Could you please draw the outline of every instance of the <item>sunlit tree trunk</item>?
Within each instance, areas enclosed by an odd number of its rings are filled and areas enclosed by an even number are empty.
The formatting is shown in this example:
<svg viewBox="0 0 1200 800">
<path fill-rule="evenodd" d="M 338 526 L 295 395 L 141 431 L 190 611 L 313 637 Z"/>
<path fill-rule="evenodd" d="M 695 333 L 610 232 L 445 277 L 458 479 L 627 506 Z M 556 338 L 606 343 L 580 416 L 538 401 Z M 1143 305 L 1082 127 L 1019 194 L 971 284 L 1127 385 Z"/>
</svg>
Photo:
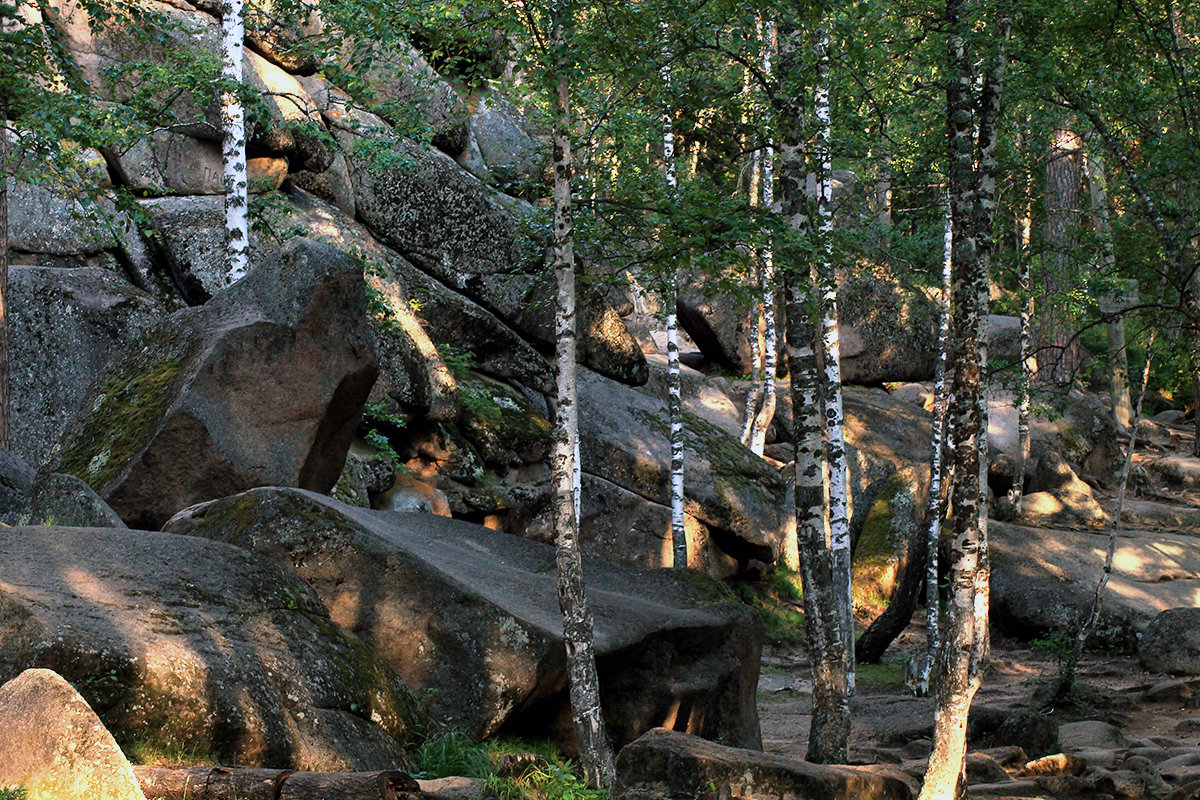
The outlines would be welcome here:
<svg viewBox="0 0 1200 800">
<path fill-rule="evenodd" d="M 574 265 L 571 179 L 573 166 L 569 125 L 570 115 L 567 49 L 564 27 L 568 22 L 569 9 L 562 5 L 556 6 L 551 39 L 553 68 L 547 80 L 554 95 L 553 154 L 553 258 L 556 286 L 555 324 L 556 346 L 556 391 L 554 444 L 552 453 L 553 511 L 559 598 L 563 622 L 570 701 L 584 775 L 589 784 L 609 791 L 615 781 L 615 769 L 601 711 L 594 647 L 593 620 L 586 599 L 578 532 L 577 492 L 578 460 L 578 420 L 576 374 L 576 294 Z"/>
<path fill-rule="evenodd" d="M 814 97 L 814 119 L 817 127 L 814 146 L 818 172 L 817 223 L 819 289 L 822 320 L 821 349 L 824 371 L 823 391 L 828 480 L 829 524 L 833 569 L 835 613 L 839 621 L 848 692 L 853 693 L 855 681 L 853 605 L 851 591 L 851 541 L 849 527 L 849 497 L 848 464 L 845 450 L 836 280 L 833 259 L 832 175 L 829 34 L 824 28 L 816 32 L 816 49 L 818 81 Z"/>
<path fill-rule="evenodd" d="M 7 449 L 11 448 L 10 395 L 9 387 L 10 379 L 8 359 L 8 321 L 7 308 L 9 263 L 8 200 L 7 181 L 10 174 L 7 117 L 2 105 L 0 105 L 0 447 Z"/>
<path fill-rule="evenodd" d="M 988 58 L 978 103 L 973 96 L 975 55 L 969 51 L 966 39 L 976 7 L 974 0 L 947 0 L 948 45 L 947 118 L 949 133 L 949 188 L 952 210 L 954 380 L 950 436 L 954 472 L 950 584 L 945 642 L 940 657 L 941 668 L 936 698 L 934 744 L 920 796 L 921 800 L 949 799 L 965 796 L 966 731 L 970 704 L 979 685 L 989 650 L 987 625 L 989 584 L 987 534 L 986 442 L 987 430 L 986 347 L 991 237 L 994 214 L 996 156 L 995 149 L 1009 20 L 1002 14 L 992 31 L 994 52 Z"/>
<path fill-rule="evenodd" d="M 1030 252 L 1032 216 L 1032 173 L 1027 171 L 1025 177 L 1024 211 L 1018 222 L 1019 238 L 1017 255 L 1019 262 L 1019 288 L 1021 303 L 1019 314 L 1019 357 L 1016 406 L 1018 417 L 1018 454 L 1010 496 L 1015 512 L 1020 515 L 1031 449 L 1030 427 L 1032 368 L 1032 327 L 1035 308 L 1031 268 L 1032 260 Z"/>
<path fill-rule="evenodd" d="M 222 79 L 228 84 L 221 95 L 221 112 L 223 128 L 222 152 L 226 224 L 226 284 L 230 284 L 244 277 L 248 270 L 249 237 L 248 214 L 248 185 L 244 110 L 235 87 L 242 82 L 243 64 L 242 52 L 244 36 L 243 0 L 224 0 L 222 7 Z"/>
<path fill-rule="evenodd" d="M 688 551 L 684 510 L 684 428 L 682 416 L 681 381 L 678 336 L 677 302 L 678 290 L 675 273 L 666 276 L 663 302 L 666 312 L 667 353 L 668 359 L 668 407 L 670 431 L 670 495 L 673 566 L 680 569 L 688 567 Z M 664 108 L 662 120 L 662 139 L 664 175 L 670 202 L 674 201 L 678 186 L 675 162 L 675 152 L 672 110 Z M 672 80 L 671 63 L 668 56 L 664 61 L 661 73 L 664 88 L 669 92 Z M 665 43 L 670 32 L 665 21 L 661 26 Z"/>
<path fill-rule="evenodd" d="M 813 703 L 807 759 L 819 763 L 843 763 L 847 760 L 850 729 L 849 691 L 845 669 L 846 653 L 837 613 L 831 553 L 828 539 L 825 493 L 826 457 L 818 359 L 820 336 L 819 299 L 815 294 L 810 270 L 798 266 L 808 261 L 791 251 L 781 261 L 786 265 L 787 351 L 795 429 L 795 503 L 798 561 L 804 592 L 805 629 L 813 675 Z M 804 35 L 794 19 L 787 19 L 780 31 L 779 98 L 780 185 L 783 215 L 793 235 L 810 235 L 807 209 L 804 120 Z"/>
</svg>

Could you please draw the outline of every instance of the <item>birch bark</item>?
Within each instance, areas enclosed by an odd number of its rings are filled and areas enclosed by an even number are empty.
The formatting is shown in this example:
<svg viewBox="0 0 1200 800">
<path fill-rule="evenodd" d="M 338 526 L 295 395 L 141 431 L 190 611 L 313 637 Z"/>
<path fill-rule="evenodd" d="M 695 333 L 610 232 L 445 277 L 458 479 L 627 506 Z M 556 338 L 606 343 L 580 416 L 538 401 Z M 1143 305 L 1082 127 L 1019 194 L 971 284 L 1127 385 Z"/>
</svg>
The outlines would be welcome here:
<svg viewBox="0 0 1200 800">
<path fill-rule="evenodd" d="M 817 30 L 815 49 L 818 79 L 814 97 L 814 116 L 816 124 L 815 146 L 819 188 L 817 200 L 818 281 L 821 306 L 821 350 L 824 369 L 823 383 L 824 425 L 828 480 L 830 544 L 835 591 L 833 601 L 841 638 L 847 689 L 853 695 L 855 682 L 853 605 L 851 591 L 851 544 L 849 528 L 848 469 L 845 446 L 838 330 L 837 288 L 833 259 L 832 173 L 829 32 L 823 28 Z"/>
<path fill-rule="evenodd" d="M 556 286 L 555 325 L 556 347 L 556 393 L 554 443 L 552 452 L 553 510 L 559 601 L 562 614 L 571 710 L 580 750 L 580 759 L 585 779 L 592 786 L 610 791 L 615 781 L 615 769 L 601 711 L 594 647 L 593 619 L 587 604 L 578 533 L 578 423 L 576 369 L 576 296 L 574 264 L 571 178 L 573 169 L 570 133 L 569 83 L 567 74 L 565 26 L 569 12 L 563 5 L 556 6 L 551 37 L 553 67 L 548 81 L 554 94 L 553 157 L 553 258 Z"/>
<path fill-rule="evenodd" d="M 248 268 L 249 236 L 248 215 L 248 185 L 244 110 L 234 87 L 243 81 L 243 59 L 242 52 L 244 36 L 243 0 L 224 0 L 222 7 L 222 78 L 228 85 L 221 95 L 221 114 L 223 129 L 222 153 L 226 226 L 226 285 L 232 284 L 246 275 Z"/>
<path fill-rule="evenodd" d="M 821 333 L 818 314 L 819 298 L 814 294 L 812 274 L 795 266 L 807 260 L 791 253 L 783 261 L 792 267 L 786 275 L 787 345 L 796 438 L 795 499 L 798 563 L 804 590 L 805 628 L 813 674 L 813 705 L 807 759 L 819 763 L 843 763 L 847 760 L 850 730 L 849 691 L 845 671 L 846 655 L 835 596 L 831 551 L 828 539 L 825 493 L 826 454 L 822 433 L 824 429 L 817 356 Z M 810 235 L 805 161 L 803 33 L 794 19 L 786 19 L 780 32 L 779 94 L 780 98 L 780 183 L 783 215 L 793 235 Z"/>
<path fill-rule="evenodd" d="M 681 569 L 688 567 L 688 550 L 684 510 L 684 482 L 683 478 L 684 428 L 682 416 L 681 381 L 678 339 L 678 319 L 677 315 L 678 289 L 675 273 L 667 276 L 663 302 L 666 313 L 667 354 L 668 358 L 668 408 L 670 431 L 670 453 L 671 523 L 673 566 Z M 674 201 L 678 186 L 676 167 L 672 111 L 668 107 L 663 110 L 662 125 L 662 140 L 664 175 L 670 201 Z M 672 80 L 671 62 L 665 46 L 669 32 L 667 22 L 662 22 L 665 57 L 661 73 L 664 88 L 669 92 Z"/>
<path fill-rule="evenodd" d="M 760 249 L 757 282 L 761 297 L 761 315 L 763 336 L 761 380 L 757 396 L 757 409 L 751 427 L 749 448 L 759 456 L 763 455 L 767 430 L 774 416 L 777 401 L 775 387 L 775 378 L 777 370 L 777 341 L 774 286 L 775 280 L 774 247 L 768 242 Z M 771 213 L 775 202 L 774 149 L 769 140 L 761 157 L 761 203 L 766 213 Z M 762 67 L 764 79 L 770 80 L 772 75 L 772 60 L 775 43 L 775 26 L 771 20 L 762 20 Z"/>
</svg>

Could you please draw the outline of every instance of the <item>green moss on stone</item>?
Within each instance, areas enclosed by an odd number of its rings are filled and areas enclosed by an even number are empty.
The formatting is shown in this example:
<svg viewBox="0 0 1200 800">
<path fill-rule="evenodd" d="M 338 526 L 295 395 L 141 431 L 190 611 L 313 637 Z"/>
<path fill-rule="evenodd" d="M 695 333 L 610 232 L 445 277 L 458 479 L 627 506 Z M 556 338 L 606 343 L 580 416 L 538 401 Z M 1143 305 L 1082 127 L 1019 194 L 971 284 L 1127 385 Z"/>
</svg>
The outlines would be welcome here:
<svg viewBox="0 0 1200 800">
<path fill-rule="evenodd" d="M 128 465 L 153 435 L 174 397 L 172 390 L 186 362 L 186 346 L 178 341 L 158 347 L 149 346 L 119 364 L 113 377 L 100 386 L 90 409 L 75 425 L 75 431 L 61 451 L 52 471 L 76 475 L 98 492 Z"/>
</svg>

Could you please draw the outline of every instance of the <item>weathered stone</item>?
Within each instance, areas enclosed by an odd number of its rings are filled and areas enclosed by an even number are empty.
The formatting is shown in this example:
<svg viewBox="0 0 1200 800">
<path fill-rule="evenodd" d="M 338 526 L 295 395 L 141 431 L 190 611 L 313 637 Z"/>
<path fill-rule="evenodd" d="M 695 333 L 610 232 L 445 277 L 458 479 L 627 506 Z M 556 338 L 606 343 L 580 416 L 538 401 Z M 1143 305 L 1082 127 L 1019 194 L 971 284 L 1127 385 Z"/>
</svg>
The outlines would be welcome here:
<svg viewBox="0 0 1200 800">
<path fill-rule="evenodd" d="M 1138 645 L 1139 659 L 1149 671 L 1187 675 L 1200 675 L 1200 608 L 1192 607 L 1170 608 L 1160 613 L 1148 624 Z"/>
<path fill-rule="evenodd" d="M 9 248 L 14 251 L 59 256 L 74 256 L 97 253 L 117 246 L 110 226 L 105 223 L 105 215 L 114 213 L 110 203 L 101 202 L 96 206 L 86 206 L 78 198 L 79 194 L 69 186 L 60 191 L 7 178 Z M 80 168 L 82 172 L 103 168 L 103 159 L 94 151 L 85 151 Z M 85 177 L 79 177 L 80 184 L 89 180 Z"/>
<path fill-rule="evenodd" d="M 1111 414 L 1096 396 L 1073 389 L 1058 408 L 1035 411 L 1030 418 L 1031 455 L 1039 459 L 1044 453 L 1054 452 L 1067 462 L 1076 473 L 1084 478 L 1110 481 L 1120 466 L 1125 437 L 1119 435 Z M 1018 415 L 1011 394 L 995 388 L 990 392 L 988 433 L 990 453 L 1003 453 L 1016 457 L 1018 450 Z"/>
<path fill-rule="evenodd" d="M 737 749 L 664 728 L 655 728 L 621 750 L 617 762 L 618 781 L 614 793 L 615 800 L 659 800 L 663 798 L 695 798 L 703 800 L 732 797 L 754 800 L 824 800 L 833 797 L 849 800 L 908 800 L 915 796 L 908 782 L 884 768 L 861 768 L 812 764 L 754 751 Z"/>
<path fill-rule="evenodd" d="M 1051 528 L 1077 528 L 1081 527 L 1098 528 L 1103 527 L 1105 520 L 1103 511 L 1093 496 L 1078 494 L 1061 495 L 1048 492 L 1036 492 L 1023 496 L 1019 521 L 1024 525 Z"/>
<path fill-rule="evenodd" d="M 1028 754 L 1039 755 L 1049 753 L 1057 746 L 1059 738 L 1059 726 L 1055 720 L 1024 709 L 1001 708 L 985 706 L 973 707 L 968 726 L 968 738 L 973 742 L 985 742 L 992 747 L 1019 745 Z"/>
<path fill-rule="evenodd" d="M 1064 753 L 1055 753 L 1027 762 L 1023 767 L 1020 776 L 1055 775 L 1081 775 L 1087 767 L 1087 762 L 1078 756 Z"/>
<path fill-rule="evenodd" d="M 495 92 L 487 92 L 475 98 L 475 109 L 470 119 L 470 131 L 492 184 L 506 191 L 540 181 L 543 177 L 546 150 L 529 131 L 519 111 L 506 98 Z"/>
<path fill-rule="evenodd" d="M 565 690 L 565 667 L 552 547 L 436 515 L 366 511 L 300 490 L 260 489 L 186 510 L 167 524 L 170 531 L 243 543 L 270 560 L 295 571 L 320 593 L 333 617 L 371 644 L 418 691 L 425 691 L 434 718 L 447 718 L 476 737 L 503 731 L 518 735 L 551 736 L 572 750 L 574 741 Z M 669 724 L 733 743 L 760 747 L 755 699 L 761 631 L 755 615 L 742 605 L 716 602 L 726 597 L 720 585 L 698 576 L 660 570 L 630 570 L 588 558 L 586 564 L 603 707 L 610 737 L 619 747 L 655 725 Z"/>
<path fill-rule="evenodd" d="M 95 528 L 19 527 L 0 534 L 0 563 L 5 577 L 0 599 L 0 677 L 11 677 L 30 667 L 50 667 L 75 684 L 121 743 L 170 752 L 186 752 L 218 762 L 286 768 L 369 769 L 392 767 L 402 760 L 397 746 L 415 739 L 423 719 L 412 696 L 398 676 L 371 651 L 332 622 L 319 598 L 302 582 L 238 548 L 201 539 L 160 533 Z"/>
<path fill-rule="evenodd" d="M 323 128 L 319 107 L 296 78 L 248 48 L 243 48 L 243 71 L 246 83 L 258 90 L 262 97 L 267 113 L 266 118 L 251 118 L 248 134 L 248 145 L 254 149 L 288 155 L 293 167 L 319 173 L 329 168 L 333 159 L 333 152 L 327 143 L 322 140 Z M 285 162 L 284 175 L 289 170 Z"/>
<path fill-rule="evenodd" d="M 1021 527 L 994 521 L 989 524 L 992 557 L 991 606 L 994 623 L 1007 634 L 1030 639 L 1054 631 L 1074 631 L 1083 615 L 1088 613 L 1103 564 L 1107 543 L 1106 534 Z M 1100 622 L 1088 642 L 1094 646 L 1136 647 L 1138 635 L 1161 610 L 1193 605 L 1200 582 L 1200 546 L 1187 535 L 1162 533 L 1149 538 L 1130 532 L 1117 535 L 1114 570 L 1106 589 Z"/>
<path fill-rule="evenodd" d="M 109 732 L 86 701 L 59 675 L 48 669 L 28 669 L 0 687 L 0 728 L 6 732 L 0 739 L 0 787 L 22 787 L 30 800 L 145 800 L 131 766 Z"/>
<path fill-rule="evenodd" d="M 54 470 L 81 476 L 132 526 L 155 528 L 181 508 L 257 485 L 294 485 L 326 492 L 336 483 L 364 402 L 378 371 L 366 337 L 361 263 L 336 250 L 307 239 L 297 239 L 205 306 L 177 312 L 146 331 L 127 355 L 108 371 L 90 406 L 83 408 L 52 459 Z"/>
<path fill-rule="evenodd" d="M 125 524 L 114 510 L 98 496 L 92 488 L 76 476 L 56 473 L 44 473 L 38 477 L 32 488 L 27 506 L 22 516 L 22 524 L 68 526 L 125 528 Z"/>
<path fill-rule="evenodd" d="M 405 513 L 418 512 L 450 517 L 451 511 L 447 498 L 441 491 L 405 473 L 400 473 L 395 476 L 393 487 L 372 498 L 371 507 L 377 510 L 390 511 Z"/>
<path fill-rule="evenodd" d="M 19 513 L 26 507 L 36 479 L 36 474 L 21 457 L 4 448 L 0 448 L 0 520 L 7 518 L 9 514 Z"/>
<path fill-rule="evenodd" d="M 356 206 L 353 186 L 346 157 L 342 152 L 336 150 L 327 169 L 321 172 L 294 169 L 289 173 L 289 178 L 295 186 L 333 205 L 345 214 L 348 218 L 353 219 L 356 213 Z"/>
<path fill-rule="evenodd" d="M 1059 737 L 1064 751 L 1076 751 L 1087 748 L 1120 748 L 1129 746 L 1131 741 L 1120 728 L 1112 724 L 1098 720 L 1085 720 L 1080 722 L 1065 723 L 1059 727 Z"/>
<path fill-rule="evenodd" d="M 141 139 L 117 155 L 116 162 L 121 181 L 133 189 L 152 195 L 180 194 L 185 195 L 218 195 L 224 193 L 221 148 L 220 143 L 195 138 L 163 129 Z"/>
<path fill-rule="evenodd" d="M 10 416 L 13 451 L 33 465 L 40 465 L 63 433 L 73 413 L 88 398 L 91 385 L 102 378 L 107 364 L 163 312 L 161 306 L 145 293 L 131 286 L 114 272 L 97 268 L 62 269 L 16 266 L 10 269 L 9 319 Z"/>
<path fill-rule="evenodd" d="M 720 428 L 731 436 L 740 437 L 744 410 L 746 384 L 739 383 L 735 388 L 726 378 L 709 376 L 692 368 L 681 365 L 680 372 L 681 391 L 683 406 L 688 411 Z M 667 401 L 669 394 L 667 368 L 667 357 L 663 355 L 650 355 L 645 358 L 649 369 L 648 380 L 641 390 L 663 402 Z"/>
<path fill-rule="evenodd" d="M 936 307 L 922 292 L 906 285 L 885 274 L 863 274 L 856 272 L 838 283 L 838 304 L 840 336 L 843 342 L 858 342 L 860 346 L 843 349 L 841 361 L 842 382 L 852 384 L 875 384 L 894 381 L 922 381 L 932 378 L 936 347 Z"/>
<path fill-rule="evenodd" d="M 714 543 L 731 557 L 743 562 L 753 559 L 773 564 L 785 534 L 782 507 L 784 484 L 777 472 L 738 441 L 712 424 L 685 412 L 685 511 L 711 529 Z M 665 404 L 646 394 L 604 378 L 588 370 L 579 371 L 580 450 L 582 470 L 664 506 L 669 504 L 669 425 Z"/>
</svg>

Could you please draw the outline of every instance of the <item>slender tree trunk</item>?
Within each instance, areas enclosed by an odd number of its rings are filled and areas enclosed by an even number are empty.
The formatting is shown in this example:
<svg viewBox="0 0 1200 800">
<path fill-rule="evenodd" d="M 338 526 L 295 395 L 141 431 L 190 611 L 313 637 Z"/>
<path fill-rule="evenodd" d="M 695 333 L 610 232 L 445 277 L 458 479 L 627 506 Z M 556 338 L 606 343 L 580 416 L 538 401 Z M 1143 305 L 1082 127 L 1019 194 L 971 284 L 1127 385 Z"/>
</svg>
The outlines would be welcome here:
<svg viewBox="0 0 1200 800">
<path fill-rule="evenodd" d="M 965 796 L 966 729 L 970 705 L 978 686 L 989 649 L 987 626 L 989 581 L 986 515 L 987 421 L 986 346 L 991 237 L 995 191 L 995 134 L 998 121 L 1009 22 L 1003 11 L 993 31 L 995 52 L 989 57 L 978 105 L 972 95 L 974 54 L 969 52 L 965 36 L 972 26 L 967 16 L 975 11 L 974 0 L 947 0 L 948 43 L 947 112 L 950 146 L 949 182 L 953 224 L 954 316 L 955 363 L 953 386 L 954 406 L 950 431 L 955 475 L 952 495 L 953 529 L 946 639 L 941 655 L 942 670 L 937 691 L 934 742 L 920 799 L 930 800 Z"/>
<path fill-rule="evenodd" d="M 1120 428 L 1128 428 L 1133 422 L 1133 412 L 1128 383 L 1128 361 L 1125 337 L 1124 319 L 1122 314 L 1126 292 L 1118 292 L 1118 297 L 1110 298 L 1107 303 L 1102 299 L 1102 311 L 1109 315 L 1106 321 L 1110 370 L 1110 394 L 1114 420 Z M 1102 159 L 1094 154 L 1085 151 L 1083 155 L 1083 166 L 1088 186 L 1093 226 L 1102 248 L 1099 270 L 1101 276 L 1110 278 L 1114 275 L 1116 261 L 1113 243 L 1113 232 L 1109 212 L 1106 173 Z"/>
<path fill-rule="evenodd" d="M 763 373 L 759 302 L 756 298 L 751 304 L 748 340 L 751 356 L 751 374 L 746 396 L 741 438 L 744 445 L 751 448 L 756 424 L 761 406 L 762 377 Z M 761 195 L 761 173 L 762 154 L 758 147 L 757 135 L 752 138 L 748 136 L 747 143 L 752 145 L 747 166 L 746 183 L 748 204 L 753 208 L 759 207 Z M 749 66 L 743 71 L 743 107 L 742 122 L 746 129 L 757 131 L 763 115 Z M 760 282 L 757 250 L 749 246 L 750 283 L 753 293 L 757 295 Z M 762 33 L 762 17 L 756 16 L 756 32 L 761 40 Z"/>
<path fill-rule="evenodd" d="M 552 35 L 554 69 L 548 80 L 554 93 L 553 161 L 554 177 L 553 202 L 553 255 L 556 286 L 556 392 L 554 444 L 552 453 L 553 509 L 559 598 L 562 614 L 571 707 L 584 777 L 594 787 L 610 790 L 615 782 L 615 768 L 602 717 L 594 647 L 593 619 L 586 599 L 578 532 L 577 494 L 578 456 L 578 420 L 576 374 L 576 294 L 574 265 L 571 179 L 573 170 L 570 133 L 569 84 L 567 74 L 565 25 L 569 11 L 562 7 L 556 9 Z"/>
<path fill-rule="evenodd" d="M 10 394 L 10 372 L 8 360 L 8 319 L 7 310 L 9 266 L 8 201 L 7 182 L 10 174 L 7 115 L 0 106 L 0 448 L 11 449 Z"/>
<path fill-rule="evenodd" d="M 804 591 L 805 627 L 813 673 L 813 705 L 807 759 L 819 763 L 844 763 L 848 758 L 850 727 L 849 693 L 845 669 L 845 647 L 837 616 L 831 554 L 827 536 L 825 488 L 826 454 L 822 435 L 824 424 L 818 373 L 818 299 L 810 288 L 813 282 L 810 272 L 796 269 L 795 265 L 807 262 L 796 253 L 788 251 L 782 261 L 790 267 L 786 277 L 787 309 L 787 346 L 796 439 L 795 494 L 798 564 Z M 787 18 L 780 32 L 779 98 L 782 213 L 793 235 L 809 235 L 804 146 L 804 35 L 794 19 Z"/>
<path fill-rule="evenodd" d="M 945 212 L 942 288 L 939 306 L 938 351 L 934 377 L 934 400 L 930 484 L 925 523 L 926 536 L 925 557 L 926 648 L 917 667 L 911 689 L 917 697 L 929 695 L 934 664 L 941 647 L 940 596 L 938 582 L 941 527 L 945 512 L 944 479 L 946 469 L 944 464 L 946 429 L 949 401 L 946 379 L 951 317 L 953 224 L 950 200 L 947 196 Z"/>
<path fill-rule="evenodd" d="M 677 299 L 678 289 L 674 272 L 667 276 L 663 301 L 666 311 L 666 323 L 668 366 L 668 404 L 671 458 L 670 471 L 673 567 L 681 569 L 688 567 L 688 549 L 684 510 L 684 483 L 683 476 L 684 428 L 682 415 L 681 378 L 678 339 Z M 663 110 L 662 137 L 664 176 L 671 203 L 675 200 L 678 184 L 676 169 L 672 110 L 667 108 Z M 661 72 L 664 88 L 669 92 L 672 80 L 671 62 L 669 56 L 664 62 Z M 663 21 L 662 26 L 665 48 L 669 35 L 668 24 Z"/>
<path fill-rule="evenodd" d="M 1019 360 L 1016 405 L 1018 416 L 1018 458 L 1013 478 L 1013 485 L 1010 491 L 1010 499 L 1017 514 L 1021 513 L 1025 482 L 1031 450 L 1030 425 L 1032 371 L 1034 366 L 1031 362 L 1032 340 L 1032 325 L 1035 309 L 1031 268 L 1033 263 L 1030 255 L 1032 216 L 1032 193 L 1033 189 L 1032 172 L 1027 170 L 1025 176 L 1024 212 L 1018 221 L 1019 235 L 1017 254 L 1019 265 L 1019 290 L 1021 294 L 1021 306 L 1019 314 Z"/>
<path fill-rule="evenodd" d="M 1123 461 L 1118 490 L 1116 507 L 1108 526 L 1108 538 L 1104 565 L 1101 576 L 1095 588 L 1088 614 L 1076 634 L 1070 655 L 1060 667 L 1051 701 L 1054 706 L 1068 699 L 1074 684 L 1078 665 L 1087 639 L 1098 624 L 1102 610 L 1103 592 L 1110 578 L 1114 565 L 1116 534 L 1121 525 L 1130 467 L 1136 443 L 1137 425 L 1130 425 L 1126 454 Z M 1134 419 L 1140 416 L 1152 362 L 1154 340 L 1157 329 L 1151 329 L 1146 351 L 1146 359 Z"/>
<path fill-rule="evenodd" d="M 833 260 L 832 172 L 829 43 L 829 31 L 820 28 L 816 35 L 816 53 L 818 65 L 818 82 L 815 92 L 814 109 L 817 128 L 815 140 L 819 192 L 817 197 L 818 233 L 818 272 L 822 317 L 821 341 L 824 371 L 823 397 L 824 401 L 829 503 L 829 524 L 835 588 L 835 612 L 838 618 L 844 656 L 847 689 L 853 695 L 855 682 L 853 602 L 851 591 L 851 543 L 849 527 L 849 495 L 848 464 L 845 450 L 836 279 Z"/>
<path fill-rule="evenodd" d="M 244 26 L 243 13 L 243 0 L 224 0 L 222 7 L 222 79 L 229 84 L 221 95 L 221 110 L 224 136 L 222 150 L 226 228 L 226 284 L 232 284 L 246 275 L 249 265 L 248 186 L 244 110 L 234 87 L 242 82 Z"/>
<path fill-rule="evenodd" d="M 1044 201 L 1046 216 L 1043 236 L 1045 272 L 1043 276 L 1043 295 L 1053 298 L 1052 302 L 1041 304 L 1040 334 L 1044 344 L 1040 351 L 1038 376 L 1040 381 L 1065 386 L 1073 380 L 1079 367 L 1080 351 L 1075 335 L 1075 313 L 1060 298 L 1072 283 L 1078 268 L 1074 255 L 1079 245 L 1073 232 L 1078 225 L 1081 206 L 1082 172 L 1079 161 L 1082 150 L 1080 137 L 1065 124 L 1054 133 L 1045 169 Z"/>
<path fill-rule="evenodd" d="M 774 249 L 769 241 L 759 251 L 758 288 L 761 293 L 761 323 L 763 334 L 761 382 L 757 397 L 758 404 L 751 428 L 749 448 L 759 456 L 763 455 L 767 430 L 774 416 L 776 407 L 775 377 L 777 370 L 777 341 L 774 286 L 775 280 Z M 768 140 L 760 162 L 762 207 L 770 214 L 775 202 L 774 149 Z M 772 74 L 772 57 L 775 35 L 774 23 L 764 19 L 762 26 L 763 57 L 762 62 L 763 74 L 769 80 Z"/>
</svg>

